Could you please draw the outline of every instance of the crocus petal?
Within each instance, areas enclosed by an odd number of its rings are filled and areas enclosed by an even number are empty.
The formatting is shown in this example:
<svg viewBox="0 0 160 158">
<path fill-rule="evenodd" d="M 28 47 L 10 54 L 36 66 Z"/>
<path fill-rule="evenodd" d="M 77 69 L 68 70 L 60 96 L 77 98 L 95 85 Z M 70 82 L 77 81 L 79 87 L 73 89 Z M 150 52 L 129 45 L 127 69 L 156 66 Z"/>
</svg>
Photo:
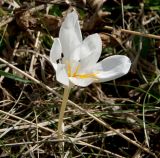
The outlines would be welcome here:
<svg viewBox="0 0 160 158">
<path fill-rule="evenodd" d="M 100 62 L 95 65 L 94 68 L 92 68 L 96 73 L 96 77 L 97 77 L 99 82 L 103 82 L 113 80 L 118 78 L 126 74 L 126 72 L 127 74 L 130 68 L 131 64 L 131 63 L 130 59 L 126 56 L 120 55 L 113 55 L 115 56 L 111 56 L 107 58 L 106 58 Z"/>
<path fill-rule="evenodd" d="M 75 49 L 75 50 L 72 55 L 72 59 L 76 60 L 80 60 L 84 62 L 85 66 L 87 64 L 91 65 L 95 64 L 98 60 L 101 54 L 102 48 L 102 42 L 100 36 L 98 34 L 95 34 L 91 35 L 86 38 L 85 39 L 79 47 Z"/>
<path fill-rule="evenodd" d="M 68 14 L 61 26 L 59 36 L 62 47 L 62 50 L 64 54 L 64 57 L 68 60 L 71 55 L 71 54 L 74 50 L 76 48 L 81 44 L 82 40 L 82 36 L 78 20 L 78 16 L 75 11 L 73 12 Z"/>
<path fill-rule="evenodd" d="M 61 44 L 59 38 L 55 38 L 54 41 L 54 42 L 51 49 L 50 54 L 50 60 L 53 65 L 56 71 L 56 66 L 57 68 L 56 64 L 57 66 L 56 61 L 61 58 L 62 49 Z"/>
<path fill-rule="evenodd" d="M 66 69 L 64 64 L 57 64 L 56 77 L 57 81 L 63 84 L 64 85 L 69 86 L 69 79 L 67 74 Z"/>
<path fill-rule="evenodd" d="M 89 85 L 94 82 L 94 79 L 92 78 L 81 79 L 81 78 L 70 77 L 69 79 L 71 83 L 78 86 L 85 87 Z"/>
</svg>

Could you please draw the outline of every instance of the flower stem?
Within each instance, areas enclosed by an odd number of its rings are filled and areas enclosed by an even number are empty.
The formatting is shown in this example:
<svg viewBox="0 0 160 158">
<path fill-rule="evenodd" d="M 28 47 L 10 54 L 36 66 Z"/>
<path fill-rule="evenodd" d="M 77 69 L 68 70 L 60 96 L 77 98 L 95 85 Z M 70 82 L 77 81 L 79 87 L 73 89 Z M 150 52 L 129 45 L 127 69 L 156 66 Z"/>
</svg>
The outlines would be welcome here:
<svg viewBox="0 0 160 158">
<path fill-rule="evenodd" d="M 64 90 L 63 100 L 62 103 L 59 116 L 58 127 L 58 139 L 63 139 L 63 119 L 65 110 L 69 96 L 70 90 L 72 88 L 68 87 L 65 87 Z"/>
</svg>

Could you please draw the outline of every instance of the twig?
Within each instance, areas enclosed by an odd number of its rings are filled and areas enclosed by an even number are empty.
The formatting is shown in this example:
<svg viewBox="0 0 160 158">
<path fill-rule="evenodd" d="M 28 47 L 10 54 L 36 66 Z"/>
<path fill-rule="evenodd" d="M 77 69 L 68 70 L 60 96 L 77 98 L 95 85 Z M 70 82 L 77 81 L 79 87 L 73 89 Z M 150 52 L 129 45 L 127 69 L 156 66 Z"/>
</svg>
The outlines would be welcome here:
<svg viewBox="0 0 160 158">
<path fill-rule="evenodd" d="M 120 31 L 124 33 L 132 34 L 133 35 L 142 36 L 147 38 L 160 39 L 160 36 L 156 35 L 143 33 L 135 31 L 128 30 L 124 29 L 117 29 Z M 116 29 L 115 28 L 110 26 L 104 26 L 105 29 L 112 30 L 112 31 Z"/>
</svg>

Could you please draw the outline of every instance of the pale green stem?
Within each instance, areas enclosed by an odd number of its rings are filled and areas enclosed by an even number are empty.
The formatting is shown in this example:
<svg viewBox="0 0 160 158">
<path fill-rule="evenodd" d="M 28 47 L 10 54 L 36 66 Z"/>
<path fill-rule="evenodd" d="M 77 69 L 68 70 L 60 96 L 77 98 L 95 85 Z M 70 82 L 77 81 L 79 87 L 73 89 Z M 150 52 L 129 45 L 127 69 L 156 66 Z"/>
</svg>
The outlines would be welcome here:
<svg viewBox="0 0 160 158">
<path fill-rule="evenodd" d="M 63 120 L 64 114 L 68 99 L 70 91 L 71 88 L 69 87 L 65 87 L 64 90 L 63 100 L 62 103 L 59 116 L 58 127 L 58 139 L 63 139 Z"/>
</svg>

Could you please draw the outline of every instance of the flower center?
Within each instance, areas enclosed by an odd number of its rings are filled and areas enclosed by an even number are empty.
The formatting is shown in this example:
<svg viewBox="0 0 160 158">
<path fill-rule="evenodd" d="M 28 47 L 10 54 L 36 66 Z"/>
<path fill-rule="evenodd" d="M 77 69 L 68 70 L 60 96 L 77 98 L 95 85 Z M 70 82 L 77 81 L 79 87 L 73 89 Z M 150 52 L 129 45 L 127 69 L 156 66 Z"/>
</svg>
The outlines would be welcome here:
<svg viewBox="0 0 160 158">
<path fill-rule="evenodd" d="M 72 72 L 72 67 L 70 63 L 67 63 L 67 72 L 69 77 L 74 77 L 82 79 L 92 78 L 97 79 L 97 78 L 96 74 L 98 73 L 89 73 L 83 74 L 85 73 L 79 74 L 78 72 L 80 68 L 80 64 L 78 64 L 78 65 L 73 73 Z"/>
</svg>

